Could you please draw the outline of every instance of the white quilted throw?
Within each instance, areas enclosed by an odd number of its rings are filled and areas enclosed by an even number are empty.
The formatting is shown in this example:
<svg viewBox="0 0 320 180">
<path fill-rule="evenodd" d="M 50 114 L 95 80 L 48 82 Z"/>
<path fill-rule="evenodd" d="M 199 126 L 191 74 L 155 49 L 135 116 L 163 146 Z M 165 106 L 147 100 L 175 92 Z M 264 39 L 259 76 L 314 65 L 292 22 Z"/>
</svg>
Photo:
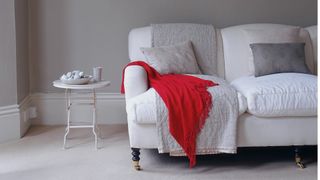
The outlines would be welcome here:
<svg viewBox="0 0 320 180">
<path fill-rule="evenodd" d="M 225 81 L 220 78 L 204 75 L 193 75 L 203 79 L 210 80 L 220 84 L 217 86 L 211 87 L 207 90 L 211 93 L 213 105 L 208 117 L 203 128 L 197 138 L 197 147 L 196 154 L 206 154 L 229 153 L 236 153 L 237 147 L 236 140 L 237 124 L 237 120 L 239 108 L 236 90 Z M 181 156 L 185 155 L 184 151 L 171 135 L 168 128 L 168 111 L 160 96 L 156 93 L 157 120 L 158 140 L 159 144 L 158 149 L 159 153 L 169 153 L 173 156 Z"/>
</svg>

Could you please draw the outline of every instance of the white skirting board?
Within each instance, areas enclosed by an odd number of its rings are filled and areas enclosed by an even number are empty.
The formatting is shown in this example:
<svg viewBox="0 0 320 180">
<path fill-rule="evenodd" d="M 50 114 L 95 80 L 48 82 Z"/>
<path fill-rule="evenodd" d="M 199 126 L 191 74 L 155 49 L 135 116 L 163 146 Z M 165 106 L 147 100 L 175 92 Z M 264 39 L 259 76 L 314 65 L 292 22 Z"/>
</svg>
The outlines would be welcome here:
<svg viewBox="0 0 320 180">
<path fill-rule="evenodd" d="M 31 124 L 30 115 L 30 108 L 29 110 L 32 100 L 30 95 L 28 95 L 19 105 L 20 124 L 20 137 L 21 137 L 26 133 L 29 128 Z"/>
<path fill-rule="evenodd" d="M 32 124 L 37 125 L 62 125 L 66 124 L 67 115 L 66 108 L 65 93 L 36 93 L 31 95 L 32 102 L 32 106 L 35 106 L 37 110 L 37 117 L 32 120 Z M 127 124 L 126 118 L 125 101 L 125 96 L 117 93 L 97 93 L 97 120 L 98 124 Z M 71 111 L 71 121 L 82 122 L 90 121 L 92 117 L 92 108 L 87 106 L 74 106 Z M 86 101 L 90 100 L 91 94 L 83 93 L 72 93 L 72 98 L 73 102 Z"/>
<path fill-rule="evenodd" d="M 0 124 L 1 122 L 0 131 L 0 142 L 4 142 L 10 140 L 15 140 L 20 138 L 20 117 L 18 105 L 10 105 L 8 106 L 4 106 L 0 107 Z"/>
<path fill-rule="evenodd" d="M 29 128 L 30 127 L 30 123 L 28 109 L 31 102 L 30 96 L 27 96 L 21 103 L 7 106 L 4 106 L 0 107 L 0 124 L 1 122 L 0 131 L 0 142 L 4 142 L 10 140 L 14 140 L 18 139 L 24 135 Z"/>
</svg>

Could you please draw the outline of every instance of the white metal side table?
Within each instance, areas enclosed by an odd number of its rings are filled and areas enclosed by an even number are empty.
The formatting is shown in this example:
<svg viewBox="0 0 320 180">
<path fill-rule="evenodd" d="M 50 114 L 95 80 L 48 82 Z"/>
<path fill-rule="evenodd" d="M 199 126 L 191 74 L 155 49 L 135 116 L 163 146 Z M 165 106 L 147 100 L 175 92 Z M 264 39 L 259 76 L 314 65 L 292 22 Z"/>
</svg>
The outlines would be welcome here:
<svg viewBox="0 0 320 180">
<path fill-rule="evenodd" d="M 110 85 L 110 81 L 90 82 L 88 84 L 78 85 L 71 85 L 63 83 L 59 80 L 57 80 L 53 82 L 53 86 L 58 88 L 62 88 L 65 89 L 66 108 L 67 114 L 67 124 L 66 131 L 64 137 L 63 149 L 67 148 L 66 147 L 66 142 L 70 129 L 75 128 L 91 128 L 95 138 L 95 148 L 98 149 L 98 132 L 96 116 L 96 89 L 106 87 Z M 81 123 L 71 122 L 70 117 L 70 113 L 72 105 L 89 105 L 93 107 L 92 122 L 90 123 Z M 72 90 L 90 90 L 92 101 L 88 102 L 76 103 L 72 102 L 71 91 Z"/>
</svg>

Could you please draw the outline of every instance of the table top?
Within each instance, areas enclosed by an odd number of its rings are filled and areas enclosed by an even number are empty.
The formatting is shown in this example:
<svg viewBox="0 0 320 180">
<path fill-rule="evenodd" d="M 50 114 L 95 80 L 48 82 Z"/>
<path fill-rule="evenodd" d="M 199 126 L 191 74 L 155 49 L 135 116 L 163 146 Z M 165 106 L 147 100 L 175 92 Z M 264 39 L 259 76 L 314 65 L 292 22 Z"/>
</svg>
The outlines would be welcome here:
<svg viewBox="0 0 320 180">
<path fill-rule="evenodd" d="M 91 81 L 87 84 L 77 85 L 72 85 L 66 84 L 61 82 L 61 80 L 57 80 L 53 81 L 53 86 L 58 88 L 71 89 L 95 89 L 109 86 L 111 84 L 110 81 L 106 81 L 92 82 Z"/>
</svg>

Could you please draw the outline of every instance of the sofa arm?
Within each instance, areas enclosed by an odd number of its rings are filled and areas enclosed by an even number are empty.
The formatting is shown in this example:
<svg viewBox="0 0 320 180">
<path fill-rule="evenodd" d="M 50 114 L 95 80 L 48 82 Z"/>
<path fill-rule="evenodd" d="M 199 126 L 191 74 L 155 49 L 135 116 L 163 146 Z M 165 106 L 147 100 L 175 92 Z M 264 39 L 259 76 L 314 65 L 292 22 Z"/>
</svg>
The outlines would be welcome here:
<svg viewBox="0 0 320 180">
<path fill-rule="evenodd" d="M 124 82 L 125 94 L 125 98 L 128 99 L 132 97 L 136 96 L 148 90 L 148 80 L 146 71 L 140 66 L 131 65 L 133 66 L 129 66 L 125 69 L 125 73 L 124 78 L 125 76 Z"/>
<path fill-rule="evenodd" d="M 313 49 L 314 61 L 314 71 L 316 75 L 317 73 L 317 65 L 318 63 L 317 60 L 318 62 L 317 53 L 318 55 L 317 50 L 318 50 L 317 45 L 317 25 L 313 25 L 315 26 L 312 26 L 305 28 L 309 33 Z"/>
</svg>

